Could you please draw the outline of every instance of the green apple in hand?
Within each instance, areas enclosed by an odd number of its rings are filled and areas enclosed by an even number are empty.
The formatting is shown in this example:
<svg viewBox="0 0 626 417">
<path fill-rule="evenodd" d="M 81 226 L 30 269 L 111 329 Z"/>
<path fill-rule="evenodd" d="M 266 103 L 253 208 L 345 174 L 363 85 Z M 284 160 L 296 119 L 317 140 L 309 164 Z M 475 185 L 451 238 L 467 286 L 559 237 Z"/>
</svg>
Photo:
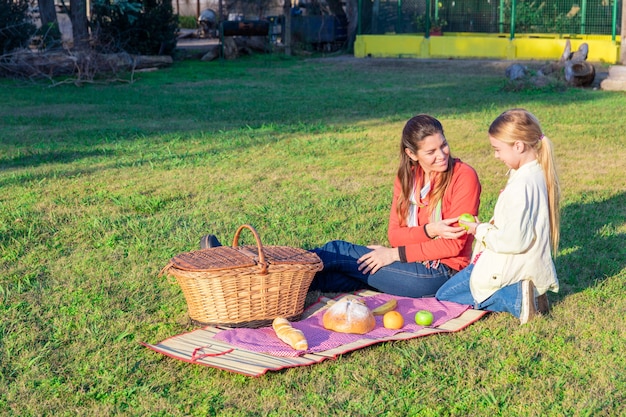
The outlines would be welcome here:
<svg viewBox="0 0 626 417">
<path fill-rule="evenodd" d="M 416 313 L 415 317 L 415 321 L 417 325 L 424 326 L 428 326 L 432 324 L 434 317 L 432 313 L 430 311 L 426 310 L 421 310 Z"/>
<path fill-rule="evenodd" d="M 476 221 L 474 216 L 468 213 L 465 213 L 460 216 L 459 217 L 459 226 L 464 228 L 469 231 L 469 226 L 465 223 L 475 223 Z"/>
</svg>

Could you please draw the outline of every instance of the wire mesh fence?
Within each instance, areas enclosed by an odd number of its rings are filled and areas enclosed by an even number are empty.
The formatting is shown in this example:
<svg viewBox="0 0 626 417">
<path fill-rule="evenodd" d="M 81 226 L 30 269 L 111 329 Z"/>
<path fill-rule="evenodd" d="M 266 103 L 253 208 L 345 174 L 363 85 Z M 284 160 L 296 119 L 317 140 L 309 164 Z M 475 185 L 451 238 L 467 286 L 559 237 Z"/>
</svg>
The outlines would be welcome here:
<svg viewBox="0 0 626 417">
<path fill-rule="evenodd" d="M 621 34 L 621 9 L 622 5 L 620 0 L 361 0 L 360 5 L 359 34 L 410 33 L 431 33 L 440 30 L 448 32 L 488 33 L 497 33 L 509 35 L 523 34 L 614 35 Z"/>
</svg>

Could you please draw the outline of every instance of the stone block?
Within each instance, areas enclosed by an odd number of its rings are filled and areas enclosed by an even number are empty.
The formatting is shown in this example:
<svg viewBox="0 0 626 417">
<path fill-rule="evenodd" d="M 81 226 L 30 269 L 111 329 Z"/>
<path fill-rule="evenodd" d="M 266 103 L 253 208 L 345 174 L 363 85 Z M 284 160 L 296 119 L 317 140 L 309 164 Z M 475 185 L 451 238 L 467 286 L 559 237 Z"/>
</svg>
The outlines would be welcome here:
<svg viewBox="0 0 626 417">
<path fill-rule="evenodd" d="M 608 77 L 612 79 L 622 80 L 626 80 L 626 66 L 620 65 L 609 66 L 609 73 Z"/>
<path fill-rule="evenodd" d="M 626 79 L 618 79 L 610 78 L 611 77 L 607 78 L 601 82 L 600 86 L 602 90 L 611 91 L 626 91 Z"/>
</svg>

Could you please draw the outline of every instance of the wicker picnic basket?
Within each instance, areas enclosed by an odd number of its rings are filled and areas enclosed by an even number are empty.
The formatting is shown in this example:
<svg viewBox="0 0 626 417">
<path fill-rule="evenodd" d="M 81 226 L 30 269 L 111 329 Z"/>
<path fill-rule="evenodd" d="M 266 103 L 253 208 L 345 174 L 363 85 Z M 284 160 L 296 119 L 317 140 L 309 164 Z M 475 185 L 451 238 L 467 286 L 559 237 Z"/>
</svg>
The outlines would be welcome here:
<svg viewBox="0 0 626 417">
<path fill-rule="evenodd" d="M 283 246 L 263 246 L 256 230 L 251 225 L 241 225 L 235 233 L 232 247 L 224 246 L 198 250 L 180 254 L 171 259 L 169 263 L 161 272 L 173 275 L 181 288 L 187 303 L 190 318 L 197 324 L 232 327 L 260 327 L 269 325 L 275 317 L 284 317 L 290 320 L 297 320 L 303 311 L 307 292 L 316 272 L 321 270 L 323 266 L 319 257 L 315 254 L 302 249 Z M 242 229 L 250 229 L 256 240 L 256 245 L 239 246 L 238 241 Z"/>
</svg>

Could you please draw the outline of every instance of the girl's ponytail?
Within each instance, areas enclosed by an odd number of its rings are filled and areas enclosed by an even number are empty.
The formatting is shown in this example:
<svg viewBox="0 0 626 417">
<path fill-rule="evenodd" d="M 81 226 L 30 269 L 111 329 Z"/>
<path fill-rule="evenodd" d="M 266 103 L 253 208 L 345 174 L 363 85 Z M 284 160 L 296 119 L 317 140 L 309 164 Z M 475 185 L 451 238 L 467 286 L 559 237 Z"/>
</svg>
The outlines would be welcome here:
<svg viewBox="0 0 626 417">
<path fill-rule="evenodd" d="M 560 186 L 555 161 L 552 142 L 546 137 L 542 135 L 540 140 L 536 143 L 537 158 L 538 162 L 543 169 L 547 187 L 550 217 L 551 239 L 551 244 L 553 255 L 555 258 L 558 250 L 560 235 Z"/>
</svg>

